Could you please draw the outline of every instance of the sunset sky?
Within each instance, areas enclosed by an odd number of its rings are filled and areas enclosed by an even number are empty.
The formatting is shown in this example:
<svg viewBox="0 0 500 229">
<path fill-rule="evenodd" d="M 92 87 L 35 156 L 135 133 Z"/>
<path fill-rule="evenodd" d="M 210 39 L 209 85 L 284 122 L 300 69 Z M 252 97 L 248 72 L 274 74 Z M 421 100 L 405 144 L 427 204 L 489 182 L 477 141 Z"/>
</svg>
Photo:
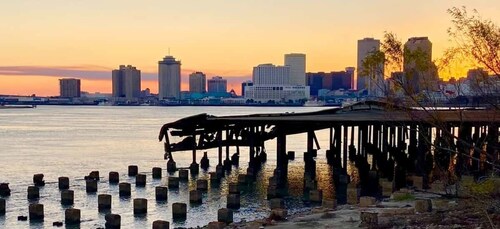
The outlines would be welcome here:
<svg viewBox="0 0 500 229">
<path fill-rule="evenodd" d="M 298 52 L 307 54 L 307 71 L 325 71 L 342 70 L 347 66 L 356 66 L 356 40 L 366 37 L 382 38 L 384 31 L 394 32 L 404 41 L 411 36 L 428 36 L 433 43 L 433 58 L 437 58 L 444 49 L 449 46 L 446 30 L 452 24 L 446 10 L 454 6 L 467 6 L 469 10 L 477 9 L 482 16 L 498 24 L 500 20 L 500 0 L 421 0 L 417 1 L 397 0 L 232 0 L 71 0 L 15 0 L 0 2 L 0 94 L 17 94 L 58 95 L 58 79 L 64 77 L 82 78 L 82 90 L 92 92 L 111 92 L 111 70 L 122 64 L 132 64 L 142 71 L 142 88 L 150 87 L 153 92 L 157 93 L 157 62 L 169 53 L 182 61 L 183 87 L 187 87 L 187 75 L 194 71 L 204 71 L 208 77 L 219 75 L 229 79 L 228 89 L 233 88 L 239 92 L 239 81 L 251 78 L 252 67 L 262 63 L 283 64 L 284 53 Z"/>
</svg>

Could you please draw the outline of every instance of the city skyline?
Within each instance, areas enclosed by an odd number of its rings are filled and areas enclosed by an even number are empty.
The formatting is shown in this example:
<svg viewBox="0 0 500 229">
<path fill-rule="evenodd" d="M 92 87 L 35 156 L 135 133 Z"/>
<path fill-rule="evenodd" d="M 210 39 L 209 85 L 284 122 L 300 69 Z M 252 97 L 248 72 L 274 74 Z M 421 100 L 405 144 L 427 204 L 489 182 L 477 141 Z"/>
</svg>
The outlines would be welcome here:
<svg viewBox="0 0 500 229">
<path fill-rule="evenodd" d="M 241 81 L 251 78 L 252 67 L 260 63 L 281 63 L 283 53 L 303 53 L 307 55 L 306 71 L 311 72 L 342 70 L 345 66 L 356 66 L 356 41 L 368 37 L 382 39 L 384 31 L 395 32 L 402 41 L 412 37 L 427 36 L 433 42 L 433 59 L 438 58 L 448 45 L 446 30 L 451 24 L 446 8 L 464 5 L 471 9 L 477 9 L 483 17 L 497 22 L 500 17 L 494 10 L 499 3 L 488 1 L 419 2 L 419 4 L 388 0 L 367 3 L 335 1 L 294 1 L 281 8 L 284 1 L 272 2 L 277 7 L 268 7 L 260 2 L 233 2 L 217 1 L 208 3 L 189 1 L 184 2 L 156 1 L 146 5 L 133 1 L 105 1 L 68 2 L 58 1 L 43 4 L 36 1 L 20 1 L 1 3 L 0 12 L 5 21 L 9 22 L 0 33 L 2 37 L 0 59 L 0 94 L 21 94 L 58 95 L 57 80 L 62 77 L 81 78 L 82 90 L 92 92 L 111 92 L 110 70 L 123 63 L 132 64 L 143 71 L 142 89 L 150 88 L 152 92 L 158 93 L 157 72 L 157 60 L 169 53 L 182 61 L 182 90 L 188 90 L 188 74 L 200 70 L 208 76 L 222 76 L 228 80 L 228 90 L 233 89 L 239 92 Z M 137 34 L 118 37 L 112 35 L 123 29 L 137 30 Z M 465 76 L 468 67 L 464 67 L 457 76 Z M 161 21 L 174 20 L 179 22 L 162 25 Z M 414 13 L 408 14 L 410 7 Z M 317 17 L 308 17 L 312 13 Z"/>
</svg>

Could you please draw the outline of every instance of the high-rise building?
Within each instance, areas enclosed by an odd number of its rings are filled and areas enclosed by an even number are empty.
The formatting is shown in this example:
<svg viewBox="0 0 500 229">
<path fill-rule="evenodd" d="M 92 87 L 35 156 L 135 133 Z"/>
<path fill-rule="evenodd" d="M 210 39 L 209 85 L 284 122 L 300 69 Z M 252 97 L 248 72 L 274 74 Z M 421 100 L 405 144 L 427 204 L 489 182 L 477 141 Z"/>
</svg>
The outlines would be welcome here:
<svg viewBox="0 0 500 229">
<path fill-rule="evenodd" d="M 159 61 L 159 73 L 158 77 L 159 81 L 159 100 L 170 99 L 180 99 L 181 77 L 181 62 L 176 60 L 173 56 L 166 56 L 163 60 Z"/>
<path fill-rule="evenodd" d="M 206 92 L 206 75 L 202 72 L 194 72 L 189 75 L 189 92 L 204 93 Z"/>
<path fill-rule="evenodd" d="M 306 55 L 304 54 L 296 53 L 293 53 L 289 54 L 285 54 L 285 66 L 289 66 L 290 68 L 289 84 L 292 85 L 298 85 L 305 86 L 306 84 L 306 75 L 305 77 L 306 69 Z"/>
<path fill-rule="evenodd" d="M 139 98 L 141 95 L 141 71 L 135 67 L 130 65 L 124 66 L 126 65 L 120 65 L 119 68 L 112 71 L 112 91 L 113 97 L 124 97 L 128 99 Z"/>
<path fill-rule="evenodd" d="M 372 38 L 365 38 L 361 40 L 358 40 L 357 47 L 357 76 L 356 78 L 357 90 L 367 90 L 369 95 L 381 95 L 380 88 L 384 81 L 384 74 L 383 76 L 384 67 L 383 65 L 379 66 L 371 75 L 364 75 L 363 62 L 365 58 L 374 52 L 380 51 L 380 40 Z"/>
<path fill-rule="evenodd" d="M 255 85 L 291 85 L 289 80 L 290 76 L 290 66 L 276 66 L 272 64 L 261 64 L 253 68 L 253 81 Z"/>
<path fill-rule="evenodd" d="M 81 96 L 81 83 L 80 79 L 70 78 L 65 78 L 63 79 L 59 79 L 60 89 L 60 97 L 72 98 Z"/>
<path fill-rule="evenodd" d="M 404 76 L 407 83 L 404 87 L 410 93 L 417 93 L 423 90 L 433 90 L 437 88 L 438 82 L 437 68 L 432 62 L 432 44 L 428 37 L 413 37 L 408 39 L 404 46 L 405 57 L 409 57 L 403 61 Z"/>
<path fill-rule="evenodd" d="M 355 69 L 357 68 L 353 67 L 346 67 L 345 70 L 350 76 L 351 81 L 350 83 L 350 87 L 348 88 L 353 89 L 355 88 L 354 80 L 355 78 Z"/>
<path fill-rule="evenodd" d="M 320 89 L 323 89 L 323 79 L 326 73 L 322 72 L 318 72 L 316 73 L 306 73 L 307 82 L 307 86 L 310 86 L 310 92 L 312 96 L 317 96 Z"/>
<path fill-rule="evenodd" d="M 241 94 L 243 98 L 245 95 L 245 87 L 249 86 L 253 86 L 253 82 L 251 80 L 247 80 L 247 81 L 242 82 L 241 89 Z"/>
<path fill-rule="evenodd" d="M 219 76 L 214 76 L 213 78 L 208 80 L 207 82 L 208 88 L 208 92 L 211 93 L 222 93 L 222 92 L 226 93 L 227 91 L 227 80 Z"/>
</svg>

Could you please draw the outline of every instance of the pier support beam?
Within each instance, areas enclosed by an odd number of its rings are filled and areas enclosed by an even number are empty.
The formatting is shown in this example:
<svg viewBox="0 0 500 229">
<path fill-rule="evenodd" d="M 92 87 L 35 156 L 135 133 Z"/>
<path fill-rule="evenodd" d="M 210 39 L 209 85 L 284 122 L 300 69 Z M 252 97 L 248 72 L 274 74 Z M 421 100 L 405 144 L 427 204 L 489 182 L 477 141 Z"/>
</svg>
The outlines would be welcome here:
<svg viewBox="0 0 500 229">
<path fill-rule="evenodd" d="M 192 142 L 193 146 L 192 153 L 192 159 L 193 159 L 191 164 L 190 167 L 191 174 L 198 174 L 199 172 L 199 164 L 196 163 L 196 151 L 197 147 L 196 138 L 196 134 L 193 134 L 192 137 Z"/>
</svg>

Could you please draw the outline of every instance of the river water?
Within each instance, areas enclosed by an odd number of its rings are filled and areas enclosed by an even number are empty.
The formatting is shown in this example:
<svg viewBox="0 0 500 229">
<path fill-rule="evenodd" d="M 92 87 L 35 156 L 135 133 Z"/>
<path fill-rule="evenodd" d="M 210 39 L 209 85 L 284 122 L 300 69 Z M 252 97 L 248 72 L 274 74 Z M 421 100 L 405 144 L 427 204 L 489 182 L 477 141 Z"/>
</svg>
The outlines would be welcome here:
<svg viewBox="0 0 500 229">
<path fill-rule="evenodd" d="M 150 228 L 154 220 L 166 220 L 171 222 L 171 227 L 191 227 L 202 226 L 217 220 L 217 210 L 226 206 L 227 185 L 229 181 L 236 181 L 238 174 L 246 172 L 248 157 L 248 149 L 241 147 L 240 167 L 236 168 L 217 185 L 209 183 L 209 191 L 203 195 L 203 205 L 189 205 L 189 190 L 195 189 L 196 180 L 180 184 L 179 190 L 169 190 L 168 202 L 155 202 L 155 186 L 167 184 L 167 174 L 164 169 L 162 180 L 152 180 L 151 169 L 156 166 L 166 169 L 166 163 L 163 159 L 163 144 L 158 141 L 158 132 L 164 123 L 171 122 L 187 116 L 203 113 L 215 115 L 231 115 L 261 113 L 306 112 L 319 110 L 327 108 L 301 107 L 114 107 L 92 106 L 40 106 L 35 109 L 0 109 L 0 183 L 8 182 L 13 194 L 6 198 L 7 212 L 5 216 L 0 216 L 0 228 L 52 228 L 52 222 L 64 220 L 64 210 L 69 207 L 60 205 L 60 193 L 57 186 L 57 177 L 64 176 L 70 177 L 70 189 L 75 190 L 75 203 L 72 207 L 81 209 L 82 228 L 95 228 L 105 226 L 104 214 L 97 211 L 97 194 L 111 194 L 112 198 L 112 212 L 122 216 L 122 228 Z M 241 207 L 234 215 L 234 221 L 251 220 L 268 216 L 269 208 L 266 199 L 267 180 L 275 166 L 275 140 L 266 142 L 268 161 L 258 176 L 256 184 L 244 191 L 241 198 Z M 306 149 L 306 135 L 287 136 L 287 150 L 296 150 L 296 159 L 289 164 L 289 196 L 285 201 L 290 213 L 311 208 L 308 202 L 302 200 L 303 159 L 302 154 Z M 332 173 L 326 164 L 325 151 L 328 140 L 328 130 L 317 132 L 318 140 L 323 148 L 318 151 L 317 166 L 318 184 L 328 198 L 332 196 Z M 119 199 L 117 185 L 109 185 L 107 178 L 109 171 L 116 171 L 120 173 L 120 182 L 130 182 L 132 186 L 132 199 Z M 28 204 L 37 202 L 45 205 L 45 222 L 35 223 L 17 221 L 17 216 L 28 216 Z M 36 201 L 27 201 L 27 187 L 32 184 L 32 176 L 37 173 L 45 174 L 46 186 L 40 189 L 41 198 Z M 84 176 L 93 170 L 98 170 L 102 178 L 96 194 L 86 194 Z M 135 188 L 135 179 L 127 176 L 127 165 L 138 165 L 139 172 L 148 174 L 146 188 Z M 188 215 L 186 221 L 172 222 L 171 204 L 175 202 L 188 203 Z M 133 198 L 148 198 L 148 212 L 146 216 L 136 217 L 133 213 Z M 175 152 L 174 156 L 178 167 L 187 167 L 191 162 L 191 152 Z M 211 165 L 209 172 L 214 171 L 217 160 L 217 149 L 211 149 L 208 153 Z M 201 171 L 198 178 L 208 178 L 208 172 Z"/>
</svg>

